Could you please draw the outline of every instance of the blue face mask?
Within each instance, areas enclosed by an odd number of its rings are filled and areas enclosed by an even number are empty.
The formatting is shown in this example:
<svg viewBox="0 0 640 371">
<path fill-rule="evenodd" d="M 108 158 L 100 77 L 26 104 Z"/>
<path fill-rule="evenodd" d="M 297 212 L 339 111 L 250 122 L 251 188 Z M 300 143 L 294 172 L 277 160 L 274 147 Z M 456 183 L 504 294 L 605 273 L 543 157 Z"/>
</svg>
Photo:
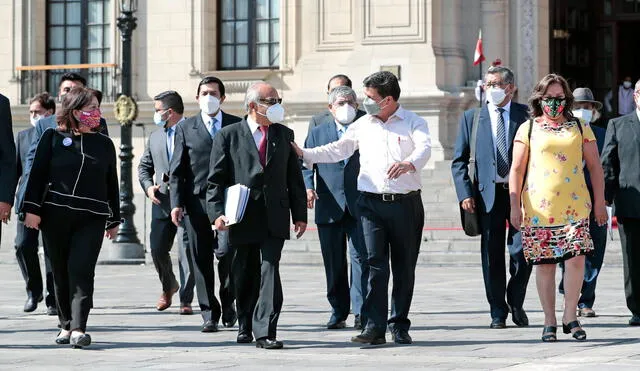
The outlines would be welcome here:
<svg viewBox="0 0 640 371">
<path fill-rule="evenodd" d="M 162 116 L 168 111 L 166 111 L 163 113 L 156 111 L 154 114 L 153 120 L 156 125 L 160 127 L 164 127 L 167 123 L 167 120 L 162 120 Z"/>
</svg>

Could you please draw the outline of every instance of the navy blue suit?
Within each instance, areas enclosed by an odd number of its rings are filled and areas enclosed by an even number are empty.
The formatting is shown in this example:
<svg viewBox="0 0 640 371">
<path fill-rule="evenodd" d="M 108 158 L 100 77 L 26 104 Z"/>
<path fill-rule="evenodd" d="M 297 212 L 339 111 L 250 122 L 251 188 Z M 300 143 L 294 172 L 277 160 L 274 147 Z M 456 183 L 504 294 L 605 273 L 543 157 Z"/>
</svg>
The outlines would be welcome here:
<svg viewBox="0 0 640 371">
<path fill-rule="evenodd" d="M 483 105 L 479 117 L 476 148 L 476 181 L 473 185 L 468 173 L 471 131 L 475 109 L 466 110 L 460 118 L 459 130 L 455 145 L 451 169 L 459 202 L 474 196 L 476 203 L 476 212 L 479 212 L 482 232 L 481 247 L 483 274 L 487 299 L 490 305 L 492 319 L 505 320 L 509 311 L 509 306 L 518 309 L 522 309 L 531 268 L 526 262 L 523 255 L 520 233 L 511 226 L 506 236 L 510 259 L 509 271 L 511 276 L 507 285 L 506 281 L 504 252 L 505 246 L 506 223 L 510 216 L 510 206 L 508 190 L 505 184 L 496 184 L 497 169 L 496 164 L 495 146 L 493 141 L 491 120 L 487 105 Z M 513 147 L 513 139 L 519 126 L 528 119 L 527 106 L 512 102 L 510 108 L 508 139 L 509 147 L 509 163 L 511 162 Z"/>
<path fill-rule="evenodd" d="M 367 280 L 369 274 L 366 262 L 366 249 L 357 218 L 357 209 L 356 204 L 359 194 L 357 187 L 357 179 L 360 169 L 359 154 L 357 150 L 349 159 L 337 163 L 315 164 L 312 169 L 303 169 L 303 173 L 306 189 L 314 189 L 318 196 L 315 206 L 315 221 L 317 225 L 325 269 L 327 285 L 327 298 L 332 307 L 332 317 L 329 322 L 345 321 L 349 313 L 350 299 L 354 315 L 360 315 L 364 297 L 366 296 Z M 305 148 L 312 148 L 339 140 L 337 126 L 331 117 L 315 127 L 309 132 L 305 142 Z M 346 252 L 348 244 L 351 261 L 351 286 L 349 282 Z M 314 173 L 316 177 L 316 183 L 314 186 Z"/>
</svg>

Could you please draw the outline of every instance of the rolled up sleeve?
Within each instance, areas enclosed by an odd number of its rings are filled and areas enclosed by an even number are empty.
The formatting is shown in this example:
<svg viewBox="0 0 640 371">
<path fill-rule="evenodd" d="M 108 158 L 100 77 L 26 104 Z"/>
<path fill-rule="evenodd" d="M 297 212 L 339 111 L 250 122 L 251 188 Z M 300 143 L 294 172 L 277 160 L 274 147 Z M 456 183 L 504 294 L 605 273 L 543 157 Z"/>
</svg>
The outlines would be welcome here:
<svg viewBox="0 0 640 371">
<path fill-rule="evenodd" d="M 420 117 L 416 117 L 411 124 L 411 138 L 414 144 L 414 150 L 406 160 L 412 163 L 417 171 L 418 171 L 424 167 L 430 158 L 431 154 L 431 136 L 426 121 Z"/>
</svg>

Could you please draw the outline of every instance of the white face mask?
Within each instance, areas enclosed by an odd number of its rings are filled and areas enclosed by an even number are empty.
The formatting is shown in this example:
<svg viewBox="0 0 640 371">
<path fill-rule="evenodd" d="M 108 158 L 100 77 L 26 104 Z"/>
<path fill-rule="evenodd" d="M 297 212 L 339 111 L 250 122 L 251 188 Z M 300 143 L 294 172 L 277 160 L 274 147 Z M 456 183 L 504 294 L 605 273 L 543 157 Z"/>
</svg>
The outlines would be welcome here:
<svg viewBox="0 0 640 371">
<path fill-rule="evenodd" d="M 167 124 L 167 120 L 163 120 L 162 118 L 163 114 L 167 112 L 166 110 L 164 113 L 162 113 L 158 111 L 154 113 L 154 115 L 153 120 L 156 125 L 162 127 L 163 127 Z"/>
<path fill-rule="evenodd" d="M 593 111 L 588 109 L 577 109 L 572 111 L 573 115 L 577 118 L 583 119 L 584 121 L 588 123 L 592 122 L 593 115 Z"/>
<path fill-rule="evenodd" d="M 266 117 L 272 124 L 275 123 L 280 123 L 285 120 L 284 119 L 285 115 L 285 111 L 282 105 L 278 103 L 275 104 L 270 106 L 266 109 L 266 114 L 259 113 L 256 109 L 256 113 Z"/>
<path fill-rule="evenodd" d="M 352 123 L 356 115 L 356 111 L 354 107 L 348 104 L 343 105 L 338 107 L 335 111 L 335 117 L 337 121 L 344 125 Z"/>
<path fill-rule="evenodd" d="M 30 124 L 35 127 L 37 123 L 37 121 L 41 119 L 42 117 L 39 115 L 34 116 L 36 117 L 31 116 L 30 119 Z"/>
<path fill-rule="evenodd" d="M 212 95 L 208 95 L 204 96 L 199 96 L 199 107 L 205 114 L 210 115 L 217 113 L 220 108 L 220 102 L 218 98 Z"/>
<path fill-rule="evenodd" d="M 487 98 L 489 102 L 496 106 L 500 104 L 504 101 L 506 97 L 506 93 L 504 89 L 497 87 L 492 87 L 488 89 L 487 94 Z"/>
<path fill-rule="evenodd" d="M 624 81 L 623 84 L 624 88 L 628 89 L 631 88 L 632 84 L 630 81 Z"/>
</svg>

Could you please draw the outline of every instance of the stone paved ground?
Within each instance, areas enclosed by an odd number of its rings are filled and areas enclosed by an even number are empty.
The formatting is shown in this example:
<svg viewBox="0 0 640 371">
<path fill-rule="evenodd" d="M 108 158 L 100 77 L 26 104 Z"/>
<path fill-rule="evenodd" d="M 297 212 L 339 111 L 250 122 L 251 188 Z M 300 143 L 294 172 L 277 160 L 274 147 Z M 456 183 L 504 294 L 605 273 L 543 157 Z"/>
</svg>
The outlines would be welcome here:
<svg viewBox="0 0 640 371">
<path fill-rule="evenodd" d="M 418 267 L 415 293 L 411 316 L 414 345 L 398 346 L 392 343 L 375 347 L 361 347 L 349 342 L 353 329 L 330 331 L 322 328 L 328 317 L 322 266 L 287 264 L 281 267 L 285 298 L 279 329 L 279 338 L 285 341 L 285 350 L 267 351 L 235 343 L 236 329 L 224 329 L 218 333 L 204 334 L 199 332 L 200 316 L 179 316 L 175 306 L 162 313 L 155 311 L 154 304 L 159 294 L 159 285 L 152 265 L 128 266 L 98 266 L 96 274 L 95 308 L 90 316 L 89 329 L 95 342 L 87 350 L 73 350 L 66 346 L 57 346 L 52 342 L 56 334 L 55 319 L 44 314 L 41 306 L 33 315 L 21 312 L 24 299 L 23 282 L 15 262 L 10 242 L 5 239 L 0 254 L 0 361 L 1 369 L 80 369 L 118 370 L 131 369 L 207 369 L 222 368 L 245 369 L 402 369 L 467 370 L 503 369 L 512 370 L 575 370 L 587 368 L 594 370 L 640 370 L 640 329 L 626 326 L 628 318 L 622 287 L 622 269 L 618 266 L 605 266 L 599 283 L 596 310 L 601 316 L 583 321 L 590 341 L 579 343 L 560 333 L 558 344 L 540 343 L 542 315 L 532 279 L 525 304 L 532 326 L 522 329 L 511 326 L 504 330 L 488 330 L 489 319 L 479 265 L 440 267 L 422 265 Z"/>
</svg>

